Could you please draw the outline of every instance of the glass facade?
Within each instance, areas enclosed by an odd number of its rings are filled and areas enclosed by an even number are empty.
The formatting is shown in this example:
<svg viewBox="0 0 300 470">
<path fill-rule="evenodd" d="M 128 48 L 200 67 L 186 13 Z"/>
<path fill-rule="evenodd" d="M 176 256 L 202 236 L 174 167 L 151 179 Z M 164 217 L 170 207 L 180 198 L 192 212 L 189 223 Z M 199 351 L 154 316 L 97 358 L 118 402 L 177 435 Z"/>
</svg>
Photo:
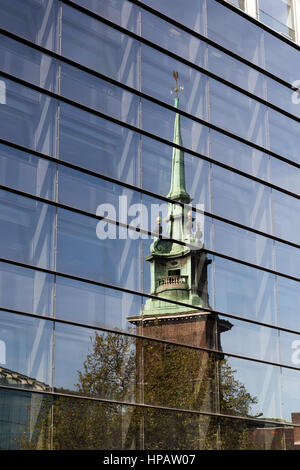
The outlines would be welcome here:
<svg viewBox="0 0 300 470">
<path fill-rule="evenodd" d="M 158 450 L 299 449 L 300 415 L 300 331 L 299 178 L 300 111 L 297 93 L 290 83 L 300 78 L 299 48 L 243 14 L 245 1 L 231 1 L 240 10 L 221 0 L 160 1 L 106 0 L 0 0 L 0 434 L 0 449 L 137 449 Z M 294 29 L 291 1 L 281 1 L 277 11 L 271 1 L 259 1 L 261 21 L 287 35 Z"/>
</svg>

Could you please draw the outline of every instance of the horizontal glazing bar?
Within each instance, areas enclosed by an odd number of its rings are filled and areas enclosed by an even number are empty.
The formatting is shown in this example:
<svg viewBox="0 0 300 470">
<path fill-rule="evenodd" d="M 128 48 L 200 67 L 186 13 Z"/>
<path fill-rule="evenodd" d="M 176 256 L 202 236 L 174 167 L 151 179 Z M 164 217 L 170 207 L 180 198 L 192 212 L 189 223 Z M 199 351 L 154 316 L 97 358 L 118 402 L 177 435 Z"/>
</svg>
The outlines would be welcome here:
<svg viewBox="0 0 300 470">
<path fill-rule="evenodd" d="M 75 207 L 47 199 L 22 191 L 2 185 L 0 185 L 0 190 L 6 191 L 10 193 L 25 197 L 39 202 L 43 204 L 69 211 L 70 212 L 101 221 L 105 221 L 110 224 L 130 230 L 152 237 L 157 237 L 157 232 L 153 232 L 124 223 L 104 216 L 100 216 Z M 283 273 L 245 261 L 208 249 L 203 248 L 203 252 L 223 258 L 246 266 L 289 279 L 300 283 L 300 278 Z M 184 246 L 193 248 L 195 246 L 191 243 L 182 241 L 175 239 L 158 236 L 158 238 L 165 239 L 180 246 Z"/>
<path fill-rule="evenodd" d="M 163 300 L 163 303 L 185 308 L 190 308 L 192 305 L 185 302 L 171 299 L 160 298 L 155 295 L 138 291 L 124 287 L 90 279 L 81 277 L 65 272 L 56 271 L 16 261 L 0 258 L 0 262 L 12 266 L 20 268 L 24 268 L 33 272 L 42 273 L 60 277 L 72 281 L 77 281 L 84 284 L 101 287 L 118 292 L 125 293 L 132 295 L 136 295 L 142 298 L 150 299 L 154 301 L 159 300 Z M 239 321 L 241 320 L 247 323 L 264 327 L 284 332 L 298 335 L 300 332 L 291 328 L 286 328 L 269 323 L 245 317 L 242 317 L 236 314 L 232 314 L 203 306 L 201 309 L 198 305 L 193 305 L 193 309 L 197 311 L 211 313 Z M 5 308 L 5 310 L 9 310 L 9 308 Z"/>
<path fill-rule="evenodd" d="M 138 129 L 130 124 L 125 123 L 121 122 L 117 119 L 106 115 L 98 111 L 92 110 L 83 105 L 74 102 L 64 97 L 60 97 L 57 95 L 45 90 L 42 90 L 42 93 L 60 100 L 78 108 L 98 116 L 116 124 L 120 125 L 124 128 L 132 130 L 140 134 L 162 143 L 181 149 L 187 152 L 192 155 L 198 155 L 197 152 L 190 151 L 180 145 L 172 144 L 161 137 L 155 136 L 146 131 Z M 283 238 L 271 236 L 267 233 L 258 231 L 255 233 L 260 233 L 265 235 L 270 238 L 280 241 L 284 242 Z M 229 218 L 222 217 L 218 215 L 216 218 L 231 223 Z M 41 90 L 40 88 L 33 85 L 24 85 L 35 90 Z M 13 76 L 13 81 L 23 84 L 23 81 L 14 77 Z M 235 222 L 233 222 L 234 225 L 242 227 L 242 224 Z M 293 243 L 286 242 L 289 244 L 294 244 Z M 8 75 L 1 72 L 4 75 Z"/>
<path fill-rule="evenodd" d="M 289 196 L 299 198 L 300 200 L 300 194 L 296 194 L 288 189 L 281 186 L 268 181 L 268 175 L 263 179 L 248 171 L 244 171 L 231 165 L 226 164 L 226 162 L 217 160 L 214 158 L 207 155 L 204 155 L 198 152 L 198 157 L 204 160 L 215 164 L 221 167 L 237 173 L 244 177 L 248 178 L 289 195 Z M 97 72 L 91 74 L 94 75 L 108 83 L 121 88 L 131 93 L 136 94 L 142 98 L 147 99 L 151 99 L 155 103 L 169 110 L 174 111 L 174 107 L 154 98 L 148 96 L 143 93 L 137 92 L 132 88 L 122 84 Z M 88 73 L 90 73 L 89 69 L 80 65 L 75 63 L 76 67 Z M 275 170 L 274 176 L 272 171 L 272 179 L 275 178 L 276 181 L 280 181 L 276 175 L 277 167 L 274 162 L 275 167 L 274 172 Z M 74 65 L 74 62 L 66 59 L 66 63 Z M 290 174 L 294 165 L 287 167 Z M 189 116 L 184 111 L 184 116 Z M 267 153 L 265 153 L 264 157 L 267 157 Z M 287 177 L 287 186 L 289 186 L 288 181 Z M 59 57 L 58 55 L 53 53 L 55 56 Z M 216 142 L 213 146 L 218 144 Z M 181 113 L 181 110 L 178 111 Z M 296 187 L 295 185 L 292 187 Z"/>
<path fill-rule="evenodd" d="M 279 367 L 296 371 L 300 371 L 300 368 L 283 362 L 277 362 L 260 359 L 253 356 L 242 355 L 237 353 L 232 353 L 224 349 L 213 349 L 213 348 L 197 346 L 192 344 L 162 338 L 154 336 L 147 336 L 147 334 L 142 334 L 96 326 L 92 324 L 82 323 L 57 317 L 49 317 L 32 313 L 0 307 L 0 311 L 32 318 L 59 324 L 72 326 L 80 328 L 84 328 L 106 333 L 110 333 L 135 339 L 140 339 L 149 341 L 154 343 L 158 343 L 186 348 L 197 351 L 204 351 L 215 354 L 221 353 L 229 357 L 253 362 L 263 364 Z M 288 332 L 285 329 L 270 325 L 270 328 L 278 331 Z M 214 311 L 210 311 L 209 315 L 220 315 L 221 314 Z M 247 323 L 247 321 L 243 318 L 239 318 L 240 323 Z M 289 333 L 293 333 L 295 336 L 300 335 L 300 332 L 292 332 L 288 331 Z M 233 318 L 232 316 L 222 313 L 221 316 Z M 143 297 L 146 294 L 138 294 Z M 168 303 L 167 299 L 165 302 Z"/>
<path fill-rule="evenodd" d="M 86 396 L 74 396 L 74 395 L 61 392 L 41 391 L 36 390 L 34 392 L 30 389 L 20 389 L 16 387 L 10 386 L 0 385 L 0 389 L 6 390 L 10 390 L 27 393 L 43 394 L 55 397 L 64 397 L 77 400 L 86 400 L 96 402 L 110 403 L 115 404 L 127 406 L 162 410 L 178 412 L 183 413 L 190 413 L 198 415 L 210 416 L 215 417 L 213 416 L 229 419 L 235 419 L 241 421 L 249 421 L 254 422 L 260 425 L 264 423 L 279 426 L 286 424 L 292 427 L 300 427 L 300 425 L 288 422 L 281 421 L 281 423 L 275 420 L 269 419 L 265 421 L 260 421 L 254 417 L 244 417 L 231 415 L 211 413 L 203 411 L 188 410 L 175 408 L 163 407 L 153 405 L 139 404 L 134 404 L 126 402 L 105 399 Z"/>
</svg>

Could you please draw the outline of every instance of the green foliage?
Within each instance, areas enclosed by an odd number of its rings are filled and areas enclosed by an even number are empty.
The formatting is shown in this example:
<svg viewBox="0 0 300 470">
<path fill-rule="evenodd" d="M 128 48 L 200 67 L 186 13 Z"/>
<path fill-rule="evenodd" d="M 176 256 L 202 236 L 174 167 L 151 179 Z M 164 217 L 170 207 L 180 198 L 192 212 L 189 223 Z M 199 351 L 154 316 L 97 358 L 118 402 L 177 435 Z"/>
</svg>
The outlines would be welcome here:
<svg viewBox="0 0 300 470">
<path fill-rule="evenodd" d="M 86 398 L 55 396 L 51 409 L 53 424 L 52 444 L 53 449 L 129 449 L 134 448 L 178 450 L 186 449 L 245 448 L 252 448 L 252 430 L 245 421 L 219 420 L 215 417 L 196 413 L 136 406 L 115 404 L 104 401 L 94 401 L 92 397 L 104 399 L 137 403 L 195 411 L 246 416 L 251 412 L 251 407 L 256 401 L 247 391 L 244 385 L 236 379 L 228 361 L 221 356 L 195 349 L 134 338 L 129 336 L 110 333 L 97 333 L 91 340 L 91 348 L 83 364 L 82 370 L 78 372 L 78 383 L 75 387 L 75 393 Z M 47 416 L 40 413 L 35 426 L 36 434 L 41 434 L 49 420 L 49 404 L 45 408 Z M 22 448 L 30 448 L 30 441 L 23 438 Z M 56 390 L 65 394 L 74 393 L 68 390 Z"/>
</svg>

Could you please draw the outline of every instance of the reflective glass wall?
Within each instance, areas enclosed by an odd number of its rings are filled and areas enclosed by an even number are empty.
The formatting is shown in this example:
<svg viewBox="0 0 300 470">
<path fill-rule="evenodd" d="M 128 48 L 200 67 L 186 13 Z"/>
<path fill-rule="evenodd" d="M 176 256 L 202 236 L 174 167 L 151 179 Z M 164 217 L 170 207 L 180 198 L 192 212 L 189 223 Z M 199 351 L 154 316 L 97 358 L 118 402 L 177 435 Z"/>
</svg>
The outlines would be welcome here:
<svg viewBox="0 0 300 470">
<path fill-rule="evenodd" d="M 259 27 L 220 0 L 192 0 L 187 7 L 180 1 L 70 0 L 0 1 L 0 221 L 0 449 L 296 449 L 300 422 L 299 386 L 300 382 L 299 259 L 299 129 L 300 115 L 298 95 L 290 84 L 298 77 L 299 50 Z"/>
</svg>

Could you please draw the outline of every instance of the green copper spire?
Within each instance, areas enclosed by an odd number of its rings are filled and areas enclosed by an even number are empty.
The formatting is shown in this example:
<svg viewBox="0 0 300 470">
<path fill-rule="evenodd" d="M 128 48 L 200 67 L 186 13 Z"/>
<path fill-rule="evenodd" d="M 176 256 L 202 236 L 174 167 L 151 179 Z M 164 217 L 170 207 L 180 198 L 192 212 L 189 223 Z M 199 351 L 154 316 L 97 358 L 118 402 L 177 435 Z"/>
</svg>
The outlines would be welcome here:
<svg viewBox="0 0 300 470">
<path fill-rule="evenodd" d="M 169 192 L 167 197 L 187 204 L 192 200 L 186 190 L 185 175 L 184 152 L 180 149 L 173 147 L 172 165 L 172 169 L 171 184 Z M 174 135 L 173 142 L 178 145 L 182 147 L 181 127 L 180 122 L 180 114 L 176 113 L 174 127 Z M 178 109 L 179 107 L 179 98 L 177 93 L 178 87 L 175 88 L 176 94 L 174 106 Z"/>
</svg>

